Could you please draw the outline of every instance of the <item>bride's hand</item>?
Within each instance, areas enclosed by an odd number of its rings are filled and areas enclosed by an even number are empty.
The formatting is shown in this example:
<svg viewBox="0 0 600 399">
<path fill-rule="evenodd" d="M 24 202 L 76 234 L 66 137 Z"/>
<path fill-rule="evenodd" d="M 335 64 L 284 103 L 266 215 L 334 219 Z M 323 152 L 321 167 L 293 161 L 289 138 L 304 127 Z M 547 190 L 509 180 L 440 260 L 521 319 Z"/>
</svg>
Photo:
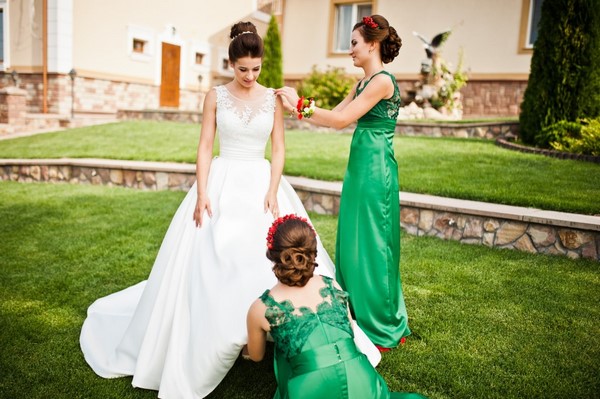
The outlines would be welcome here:
<svg viewBox="0 0 600 399">
<path fill-rule="evenodd" d="M 209 217 L 212 217 L 212 211 L 209 198 L 207 197 L 201 197 L 199 196 L 197 200 L 194 212 L 193 218 L 196 224 L 196 227 L 201 227 L 204 211 L 206 211 Z"/>
<path fill-rule="evenodd" d="M 267 193 L 265 197 L 264 204 L 264 212 L 270 211 L 272 214 L 274 218 L 278 218 L 279 215 L 279 211 L 277 197 L 276 193 L 272 194 L 271 193 Z"/>
</svg>

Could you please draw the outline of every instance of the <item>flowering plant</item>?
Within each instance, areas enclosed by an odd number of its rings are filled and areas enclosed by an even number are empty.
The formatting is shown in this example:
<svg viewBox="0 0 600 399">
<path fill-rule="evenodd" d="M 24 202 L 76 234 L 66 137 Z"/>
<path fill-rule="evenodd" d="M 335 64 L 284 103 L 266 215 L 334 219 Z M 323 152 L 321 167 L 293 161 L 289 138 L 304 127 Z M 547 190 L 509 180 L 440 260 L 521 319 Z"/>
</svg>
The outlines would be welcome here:
<svg viewBox="0 0 600 399">
<path fill-rule="evenodd" d="M 272 251 L 273 247 L 274 235 L 275 235 L 279 226 L 285 222 L 289 220 L 297 220 L 303 222 L 307 224 L 312 228 L 312 227 L 306 218 L 298 216 L 294 214 L 289 214 L 278 218 L 274 221 L 268 231 L 267 239 L 267 248 Z M 313 231 L 314 233 L 314 228 Z"/>
<path fill-rule="evenodd" d="M 314 97 L 306 98 L 303 96 L 298 99 L 296 108 L 298 113 L 298 119 L 306 118 L 310 118 L 313 114 L 316 107 Z"/>
<path fill-rule="evenodd" d="M 378 28 L 380 26 L 369 16 L 365 16 L 364 18 L 363 16 L 362 22 L 367 26 L 374 29 Z"/>
</svg>

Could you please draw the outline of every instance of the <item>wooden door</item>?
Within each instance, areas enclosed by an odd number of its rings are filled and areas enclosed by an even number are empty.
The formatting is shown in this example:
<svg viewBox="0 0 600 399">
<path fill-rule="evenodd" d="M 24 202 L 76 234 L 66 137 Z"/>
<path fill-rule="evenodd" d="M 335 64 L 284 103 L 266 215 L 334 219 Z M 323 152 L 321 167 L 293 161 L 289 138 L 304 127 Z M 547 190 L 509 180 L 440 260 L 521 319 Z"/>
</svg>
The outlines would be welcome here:
<svg viewBox="0 0 600 399">
<path fill-rule="evenodd" d="M 160 107 L 179 107 L 179 92 L 180 70 L 180 54 L 181 48 L 179 46 L 166 43 L 162 43 L 162 64 L 161 77 L 160 100 Z"/>
</svg>

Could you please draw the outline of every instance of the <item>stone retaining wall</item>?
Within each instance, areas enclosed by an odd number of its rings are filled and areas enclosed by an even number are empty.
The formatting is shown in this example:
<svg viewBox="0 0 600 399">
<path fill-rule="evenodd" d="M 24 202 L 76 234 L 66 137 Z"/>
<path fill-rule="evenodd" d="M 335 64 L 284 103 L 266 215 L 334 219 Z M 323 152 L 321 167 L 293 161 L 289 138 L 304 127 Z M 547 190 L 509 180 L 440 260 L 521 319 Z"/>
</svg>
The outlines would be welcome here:
<svg viewBox="0 0 600 399">
<path fill-rule="evenodd" d="M 487 246 L 520 250 L 528 252 L 561 255 L 573 258 L 586 258 L 600 260 L 600 217 L 554 212 L 407 193 L 400 193 L 401 216 L 399 221 L 406 233 L 417 235 L 425 235 L 454 240 L 469 244 L 482 244 Z M 85 159 L 21 160 L 0 159 L 0 181 L 43 182 L 120 186 L 145 190 L 189 190 L 195 181 L 195 166 L 191 164 Z M 323 214 L 334 215 L 338 213 L 341 188 L 341 182 L 324 182 L 298 177 L 287 177 L 308 210 Z"/>
<path fill-rule="evenodd" d="M 510 220 L 495 217 L 475 216 L 469 214 L 430 210 L 416 207 L 402 206 L 401 211 L 401 225 L 409 234 L 421 236 L 434 236 L 444 239 L 450 239 L 469 244 L 480 244 L 492 247 L 515 249 L 532 253 L 542 253 L 556 255 L 565 255 L 572 258 L 587 258 L 600 260 L 600 233 L 571 228 Z"/>
</svg>

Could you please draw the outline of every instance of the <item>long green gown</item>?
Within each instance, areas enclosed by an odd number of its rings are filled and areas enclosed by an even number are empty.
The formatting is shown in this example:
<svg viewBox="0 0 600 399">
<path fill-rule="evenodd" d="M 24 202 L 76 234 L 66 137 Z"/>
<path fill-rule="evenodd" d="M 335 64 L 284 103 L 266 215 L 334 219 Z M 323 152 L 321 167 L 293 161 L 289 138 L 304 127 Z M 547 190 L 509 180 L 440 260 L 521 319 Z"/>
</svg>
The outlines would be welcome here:
<svg viewBox="0 0 600 399">
<path fill-rule="evenodd" d="M 271 335 L 275 343 L 275 372 L 278 386 L 274 399 L 381 399 L 385 398 L 410 399 L 422 399 L 422 395 L 414 393 L 390 393 L 384 380 L 373 367 L 365 355 L 358 350 L 353 340 L 354 334 L 347 314 L 348 298 L 347 293 L 334 287 L 331 278 L 315 276 L 324 280 L 325 284 L 320 293 L 324 301 L 318 305 L 315 312 L 305 307 L 295 308 L 290 301 L 277 302 L 270 294 L 270 290 L 265 291 L 260 298 L 267 307 L 265 315 L 271 326 Z"/>
<path fill-rule="evenodd" d="M 351 309 L 358 324 L 375 345 L 389 348 L 396 347 L 401 339 L 410 334 L 406 309 L 402 292 L 399 267 L 400 257 L 399 195 L 398 170 L 392 143 L 400 101 L 400 93 L 394 77 L 386 71 L 380 71 L 392 79 L 395 89 L 391 99 L 383 99 L 359 119 L 353 135 L 347 169 L 344 179 L 341 196 L 336 247 L 336 279 L 343 289 L 349 292 Z M 372 78 L 364 82 L 360 81 L 355 95 L 359 96 Z"/>
</svg>

